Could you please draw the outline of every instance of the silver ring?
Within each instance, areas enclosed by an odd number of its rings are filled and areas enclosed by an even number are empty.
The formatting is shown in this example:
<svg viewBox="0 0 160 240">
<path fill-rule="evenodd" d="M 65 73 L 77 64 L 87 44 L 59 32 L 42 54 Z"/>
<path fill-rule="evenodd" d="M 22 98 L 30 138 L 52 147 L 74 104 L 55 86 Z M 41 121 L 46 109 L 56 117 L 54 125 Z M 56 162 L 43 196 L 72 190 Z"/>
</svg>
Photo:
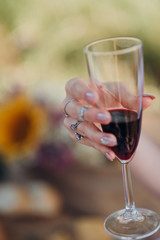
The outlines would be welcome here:
<svg viewBox="0 0 160 240">
<path fill-rule="evenodd" d="M 81 122 L 79 121 L 78 120 L 75 124 L 71 124 L 70 127 L 73 132 Z"/>
<path fill-rule="evenodd" d="M 69 115 L 66 110 L 67 105 L 72 101 L 75 100 L 73 98 L 69 100 L 68 101 L 65 105 L 64 108 L 65 117 L 68 117 Z"/>
<path fill-rule="evenodd" d="M 76 136 L 77 141 L 80 141 L 83 137 L 84 139 L 84 136 L 78 133 L 75 133 L 75 138 Z"/>
<path fill-rule="evenodd" d="M 84 114 L 87 109 L 91 108 L 91 106 L 87 105 L 84 106 L 80 109 L 79 116 L 80 121 L 85 121 L 84 118 Z"/>
</svg>

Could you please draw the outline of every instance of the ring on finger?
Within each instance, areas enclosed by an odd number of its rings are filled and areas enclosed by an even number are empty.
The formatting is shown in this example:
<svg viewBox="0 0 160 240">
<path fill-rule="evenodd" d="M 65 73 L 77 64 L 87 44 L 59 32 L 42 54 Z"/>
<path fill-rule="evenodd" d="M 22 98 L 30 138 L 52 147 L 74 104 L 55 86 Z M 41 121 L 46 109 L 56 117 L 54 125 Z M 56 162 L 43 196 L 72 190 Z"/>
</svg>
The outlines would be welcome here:
<svg viewBox="0 0 160 240">
<path fill-rule="evenodd" d="M 70 98 L 72 99 L 68 100 L 64 107 L 65 118 L 66 117 L 70 116 L 69 115 L 66 110 L 67 105 L 72 101 L 76 99 Z"/>
<path fill-rule="evenodd" d="M 82 106 L 81 110 L 80 108 L 79 117 L 80 121 L 85 121 L 84 118 L 84 114 L 87 109 L 91 108 L 91 106 L 87 105 L 83 106 Z"/>
<path fill-rule="evenodd" d="M 78 133 L 75 133 L 75 138 L 76 136 L 77 141 L 79 141 L 84 138 L 84 136 Z"/>
<path fill-rule="evenodd" d="M 78 121 L 74 124 L 71 124 L 70 127 L 73 132 L 78 126 L 78 125 L 82 122 Z"/>
</svg>

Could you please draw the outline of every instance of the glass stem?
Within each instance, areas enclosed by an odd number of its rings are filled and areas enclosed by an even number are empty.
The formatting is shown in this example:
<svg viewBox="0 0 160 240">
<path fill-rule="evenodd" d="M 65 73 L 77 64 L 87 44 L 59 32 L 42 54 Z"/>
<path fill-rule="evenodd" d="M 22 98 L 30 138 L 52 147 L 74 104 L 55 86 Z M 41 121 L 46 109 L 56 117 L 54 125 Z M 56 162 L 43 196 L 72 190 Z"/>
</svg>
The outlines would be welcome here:
<svg viewBox="0 0 160 240">
<path fill-rule="evenodd" d="M 130 167 L 128 163 L 122 163 L 122 167 L 123 181 L 124 191 L 126 206 L 126 211 L 131 213 L 132 212 L 133 212 L 135 208 L 135 204 L 133 196 L 133 189 L 131 175 L 130 171 Z"/>
</svg>

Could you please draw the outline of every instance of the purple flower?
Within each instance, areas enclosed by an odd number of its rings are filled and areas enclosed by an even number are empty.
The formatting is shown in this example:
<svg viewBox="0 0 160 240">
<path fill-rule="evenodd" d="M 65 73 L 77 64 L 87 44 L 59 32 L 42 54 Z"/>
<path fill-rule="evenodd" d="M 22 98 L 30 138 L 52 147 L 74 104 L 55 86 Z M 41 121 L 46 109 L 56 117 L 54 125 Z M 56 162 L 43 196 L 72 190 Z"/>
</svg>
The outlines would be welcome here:
<svg viewBox="0 0 160 240">
<path fill-rule="evenodd" d="M 75 161 L 75 158 L 72 152 L 68 146 L 64 143 L 59 142 L 57 144 L 49 142 L 50 143 L 43 143 L 40 147 L 36 155 L 35 160 L 36 165 L 41 167 L 50 172 L 53 172 L 53 174 L 61 174 L 65 172 Z"/>
</svg>

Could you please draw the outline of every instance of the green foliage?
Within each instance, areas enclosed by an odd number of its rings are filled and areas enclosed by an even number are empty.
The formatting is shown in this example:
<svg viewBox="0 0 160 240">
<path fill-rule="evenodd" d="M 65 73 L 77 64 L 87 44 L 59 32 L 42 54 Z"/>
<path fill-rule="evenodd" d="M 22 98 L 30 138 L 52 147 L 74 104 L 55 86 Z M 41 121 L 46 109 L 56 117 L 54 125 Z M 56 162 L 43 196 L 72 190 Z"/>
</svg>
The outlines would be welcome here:
<svg viewBox="0 0 160 240">
<path fill-rule="evenodd" d="M 7 0 L 1 1 L 0 14 L 0 29 L 3 28 L 8 33 L 3 38 L 9 40 L 10 44 L 15 51 L 12 59 L 16 60 L 16 69 L 23 69 L 27 67 L 28 76 L 35 79 L 35 81 L 43 78 L 48 79 L 52 79 L 62 84 L 69 78 L 76 76 L 84 76 L 85 68 L 83 50 L 84 45 L 94 40 L 102 38 L 117 36 L 133 36 L 141 38 L 144 43 L 145 72 L 149 77 L 147 79 L 153 78 L 160 85 L 160 72 L 159 68 L 160 52 L 160 43 L 159 39 L 160 35 L 160 27 L 159 29 L 160 16 L 159 12 L 160 4 L 159 0 L 137 0 L 133 1 L 127 0 L 77 0 L 79 1 L 71 0 Z M 13 72 L 10 72 L 11 76 L 14 76 Z M 9 61 L 9 66 L 13 64 Z M 0 51 L 0 57 L 2 57 Z"/>
</svg>

